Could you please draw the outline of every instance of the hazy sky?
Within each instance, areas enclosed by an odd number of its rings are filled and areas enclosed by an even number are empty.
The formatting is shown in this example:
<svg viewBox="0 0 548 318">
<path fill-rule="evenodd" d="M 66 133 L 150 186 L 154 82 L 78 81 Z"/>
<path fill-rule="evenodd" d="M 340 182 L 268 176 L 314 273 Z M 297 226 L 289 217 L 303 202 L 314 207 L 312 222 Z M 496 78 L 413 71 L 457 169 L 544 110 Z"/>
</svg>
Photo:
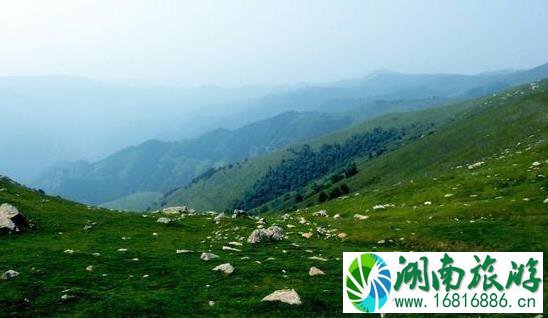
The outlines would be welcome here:
<svg viewBox="0 0 548 318">
<path fill-rule="evenodd" d="M 548 61 L 548 0 L 494 1 L 373 1 L 315 0 L 235 1 L 101 0 L 91 1 L 69 0 L 0 0 L 0 75 L 44 75 L 56 74 L 85 76 L 105 80 L 129 80 L 166 85 L 272 85 L 299 82 L 321 82 L 361 76 L 378 69 L 390 69 L 405 72 L 447 72 L 472 73 L 507 68 L 529 68 Z"/>
</svg>

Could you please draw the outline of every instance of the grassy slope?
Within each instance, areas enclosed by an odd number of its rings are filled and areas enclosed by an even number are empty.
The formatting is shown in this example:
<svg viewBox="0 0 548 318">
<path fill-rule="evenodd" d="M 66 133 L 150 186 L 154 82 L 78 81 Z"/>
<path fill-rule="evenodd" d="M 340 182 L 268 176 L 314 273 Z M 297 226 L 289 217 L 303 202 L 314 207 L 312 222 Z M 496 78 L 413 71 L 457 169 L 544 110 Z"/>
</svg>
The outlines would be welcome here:
<svg viewBox="0 0 548 318">
<path fill-rule="evenodd" d="M 157 192 L 137 192 L 119 199 L 108 202 L 100 205 L 106 208 L 123 210 L 132 211 L 146 211 L 150 207 L 151 203 L 156 201 L 160 199 L 163 195 Z"/>
<path fill-rule="evenodd" d="M 541 201 L 548 195 L 540 188 L 546 186 L 545 179 L 537 176 L 548 173 L 546 157 L 547 147 L 536 137 L 523 140 L 521 145 L 513 148 L 503 158 L 495 157 L 478 170 L 454 169 L 436 179 L 426 178 L 378 188 L 347 199 L 339 199 L 320 206 L 292 213 L 292 219 L 283 222 L 278 213 L 266 214 L 269 223 L 282 225 L 293 224 L 288 238 L 281 242 L 256 246 L 244 244 L 241 252 L 222 252 L 222 245 L 248 235 L 255 226 L 253 220 L 229 219 L 216 226 L 208 216 L 187 217 L 168 226 L 155 223 L 156 217 L 143 217 L 139 214 L 109 212 L 47 197 L 11 184 L 1 183 L 0 202 L 15 203 L 39 228 L 24 234 L 1 237 L 0 272 L 13 268 L 21 273 L 18 278 L 0 282 L 0 302 L 4 305 L 0 316 L 19 315 L 52 316 L 204 316 L 258 316 L 262 315 L 286 317 L 319 316 L 341 316 L 341 251 L 405 250 L 467 251 L 472 250 L 527 251 L 547 251 L 545 228 L 548 224 L 546 205 Z M 287 287 L 296 289 L 303 299 L 303 306 L 261 303 L 260 299 L 274 290 Z M 316 234 L 309 240 L 301 238 L 299 232 L 314 231 L 317 225 L 350 234 L 348 239 L 324 238 Z M 229 277 L 210 271 L 214 266 L 229 261 L 237 270 Z M 199 252 L 208 250 L 220 255 L 220 259 L 208 262 L 199 261 Z M 312 213 L 320 208 L 327 209 L 330 215 L 340 213 L 340 219 L 312 217 Z M 309 266 L 317 266 L 328 274 L 322 277 L 308 277 Z M 375 204 L 393 202 L 397 207 L 372 212 L 371 207 Z M 494 192 L 494 185 L 507 178 L 519 181 Z M 370 215 L 370 219 L 357 223 L 352 216 L 355 212 Z M 176 255 L 175 249 L 194 249 L 196 253 Z M 528 169 L 534 160 L 543 160 L 540 168 Z M 82 227 L 89 222 L 97 222 L 91 230 L 85 232 Z M 309 260 L 310 255 L 328 258 L 326 262 Z M 304 216 L 310 224 L 298 224 L 297 216 Z M 61 300 L 63 293 L 76 297 L 68 300 Z M 94 265 L 93 273 L 85 271 L 87 265 Z M 421 203 L 429 199 L 434 203 L 427 207 Z M 62 253 L 66 248 L 75 250 L 74 254 Z M 212 308 L 207 304 L 210 300 L 217 302 Z M 117 248 L 127 248 L 128 252 L 118 252 Z M 445 193 L 454 193 L 453 197 L 445 198 Z M 378 244 L 378 240 L 386 240 L 386 244 Z M 251 260 L 242 260 L 241 256 L 248 256 Z M 92 256 L 96 252 L 102 253 L 99 257 Z"/>
<path fill-rule="evenodd" d="M 186 188 L 182 188 L 167 196 L 166 201 L 168 205 L 186 204 L 201 209 L 207 209 L 222 210 L 230 206 L 234 200 L 243 197 L 244 193 L 251 190 L 255 182 L 263 176 L 267 168 L 275 165 L 285 158 L 291 155 L 285 150 L 279 150 L 270 154 L 244 162 L 240 166 L 218 172 L 211 177 L 193 184 Z M 348 128 L 311 141 L 310 143 L 315 149 L 326 143 L 340 143 L 355 134 L 366 132 L 378 127 L 390 128 L 394 127 L 398 128 L 411 123 L 435 123 L 440 124 L 453 118 L 467 109 L 473 108 L 483 103 L 483 98 L 452 105 L 420 111 L 389 114 L 354 125 Z"/>
<path fill-rule="evenodd" d="M 359 173 L 350 179 L 346 179 L 338 183 L 346 183 L 353 191 L 370 190 L 369 185 L 377 186 L 384 184 L 396 183 L 406 179 L 428 177 L 443 174 L 457 166 L 469 164 L 489 157 L 524 140 L 531 135 L 536 136 L 540 139 L 548 139 L 548 96 L 546 92 L 548 88 L 548 81 L 545 81 L 543 87 L 533 92 L 528 86 L 517 88 L 503 93 L 495 97 L 483 98 L 470 103 L 459 105 L 460 111 L 453 116 L 448 123 L 440 127 L 437 132 L 406 146 L 387 153 L 377 160 L 362 159 L 358 161 Z M 317 202 L 317 196 L 314 196 L 300 205 L 305 206 Z M 278 208 L 283 208 L 284 204 L 279 201 L 270 203 Z"/>
</svg>

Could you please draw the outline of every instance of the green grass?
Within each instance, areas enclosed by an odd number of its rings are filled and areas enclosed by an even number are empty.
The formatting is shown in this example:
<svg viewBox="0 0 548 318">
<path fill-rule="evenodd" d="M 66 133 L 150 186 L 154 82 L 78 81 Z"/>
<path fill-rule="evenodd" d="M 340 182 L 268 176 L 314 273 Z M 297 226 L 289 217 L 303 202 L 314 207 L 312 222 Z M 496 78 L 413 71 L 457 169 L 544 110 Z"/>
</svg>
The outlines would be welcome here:
<svg viewBox="0 0 548 318">
<path fill-rule="evenodd" d="M 157 192 L 138 192 L 126 196 L 119 199 L 102 204 L 100 206 L 105 208 L 132 211 L 148 211 L 146 210 L 155 205 L 152 203 L 161 199 L 163 195 Z"/>
</svg>

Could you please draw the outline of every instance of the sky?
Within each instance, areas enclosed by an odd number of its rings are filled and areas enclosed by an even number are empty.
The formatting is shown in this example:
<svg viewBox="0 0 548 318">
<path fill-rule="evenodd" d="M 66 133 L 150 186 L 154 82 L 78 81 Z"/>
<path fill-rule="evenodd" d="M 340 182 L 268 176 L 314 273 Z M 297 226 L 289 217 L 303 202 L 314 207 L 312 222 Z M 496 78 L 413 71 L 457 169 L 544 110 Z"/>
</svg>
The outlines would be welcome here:
<svg viewBox="0 0 548 318">
<path fill-rule="evenodd" d="M 504 69 L 528 68 L 548 62 L 548 23 L 545 15 L 548 10 L 548 0 L 509 1 L 427 1 L 305 0 L 243 1 L 99 0 L 94 1 L 74 0 L 1 0 L 0 5 L 0 76 L 25 75 L 74 75 L 109 81 L 128 81 L 148 84 L 193 87 L 205 85 L 235 86 L 256 85 L 280 85 L 304 82 L 326 82 L 363 76 L 378 69 L 387 69 L 409 73 L 474 73 Z"/>
</svg>

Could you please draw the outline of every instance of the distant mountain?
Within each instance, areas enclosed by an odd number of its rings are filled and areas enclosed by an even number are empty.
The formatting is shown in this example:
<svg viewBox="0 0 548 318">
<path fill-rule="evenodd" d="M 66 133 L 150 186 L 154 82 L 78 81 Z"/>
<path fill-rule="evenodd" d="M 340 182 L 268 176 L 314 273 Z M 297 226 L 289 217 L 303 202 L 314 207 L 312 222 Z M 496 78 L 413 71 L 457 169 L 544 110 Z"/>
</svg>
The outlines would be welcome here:
<svg viewBox="0 0 548 318">
<path fill-rule="evenodd" d="M 260 155 L 293 143 L 308 140 L 347 126 L 354 121 L 349 116 L 334 114 L 287 112 L 269 119 L 250 124 L 236 130 L 216 129 L 197 138 L 175 142 L 166 142 L 151 140 L 137 146 L 126 148 L 96 163 L 82 162 L 57 164 L 32 185 L 54 194 L 58 194 L 82 202 L 97 204 L 108 202 L 136 192 L 164 192 L 187 183 L 210 168 L 224 165 L 243 159 Z"/>
<path fill-rule="evenodd" d="M 499 72 L 482 73 L 473 75 L 445 74 L 405 74 L 389 71 L 381 71 L 375 72 L 363 78 L 344 80 L 332 83 L 318 84 L 308 84 L 284 91 L 273 93 L 243 101 L 239 101 L 238 105 L 246 110 L 242 112 L 227 116 L 227 122 L 222 125 L 227 128 L 235 128 L 245 123 L 270 117 L 285 111 L 301 111 L 342 112 L 349 111 L 358 106 L 378 100 L 394 101 L 399 100 L 420 100 L 432 98 L 444 98 L 452 100 L 460 100 L 487 95 L 513 86 L 530 82 L 548 77 L 548 63 L 528 70 L 506 70 Z"/>
<path fill-rule="evenodd" d="M 58 76 L 0 77 L 0 117 L 2 121 L 2 132 L 0 136 L 0 149 L 9 155 L 0 156 L 0 172 L 19 180 L 27 181 L 37 177 L 46 168 L 59 161 L 97 160 L 122 148 L 159 136 L 168 140 L 195 137 L 218 126 L 226 116 L 242 112 L 244 108 L 238 108 L 237 100 L 245 100 L 284 90 L 284 88 L 243 87 L 239 88 L 203 87 L 191 89 L 137 85 L 130 85 L 98 81 L 80 77 Z"/>
<path fill-rule="evenodd" d="M 244 100 L 215 104 L 212 109 L 228 109 L 216 120 L 222 120 L 216 129 L 202 135 L 198 138 L 174 142 L 156 141 L 152 140 L 135 147 L 126 148 L 100 161 L 93 163 L 59 164 L 42 175 L 33 185 L 44 189 L 51 193 L 63 195 L 69 198 L 93 204 L 105 203 L 141 192 L 162 193 L 188 184 L 193 179 L 211 168 L 217 167 L 247 158 L 251 158 L 291 144 L 311 139 L 348 126 L 355 122 L 392 112 L 425 109 L 472 97 L 491 94 L 513 85 L 548 77 L 548 63 L 533 69 L 524 71 L 510 71 L 473 75 L 431 74 L 402 74 L 391 72 L 379 72 L 362 79 L 342 81 L 332 84 L 309 86 L 304 85 L 297 88 L 278 88 L 276 92 Z M 285 110 L 291 113 L 276 116 Z M 293 111 L 307 112 L 299 115 Z M 176 115 L 170 121 L 176 120 Z M 205 123 L 192 123 L 198 125 Z"/>
</svg>

